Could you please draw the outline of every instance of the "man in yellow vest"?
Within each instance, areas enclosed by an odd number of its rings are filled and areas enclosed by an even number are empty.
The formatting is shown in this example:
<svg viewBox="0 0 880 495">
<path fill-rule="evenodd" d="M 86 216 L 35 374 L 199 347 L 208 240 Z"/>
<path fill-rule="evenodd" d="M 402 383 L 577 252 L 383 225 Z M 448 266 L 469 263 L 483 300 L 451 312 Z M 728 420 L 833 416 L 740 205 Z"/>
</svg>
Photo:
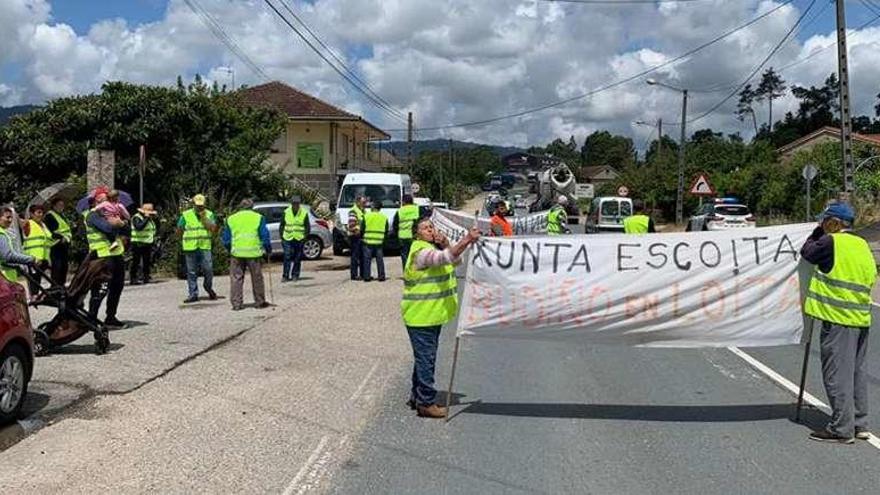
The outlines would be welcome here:
<svg viewBox="0 0 880 495">
<path fill-rule="evenodd" d="M 363 247 L 363 237 L 361 229 L 364 219 L 366 204 L 366 198 L 363 196 L 358 196 L 349 212 L 348 219 L 348 238 L 350 249 L 350 274 L 351 280 L 360 280 L 364 278 L 363 261 L 365 254 Z"/>
<path fill-rule="evenodd" d="M 126 222 L 118 218 L 111 220 L 104 217 L 98 211 L 98 206 L 107 200 L 106 188 L 98 188 L 94 194 L 95 202 L 95 207 L 85 215 L 85 226 L 89 252 L 89 258 L 103 260 L 110 275 L 110 279 L 104 292 L 100 284 L 92 287 L 89 304 L 89 312 L 93 317 L 97 318 L 100 306 L 106 296 L 106 304 L 104 325 L 113 328 L 121 328 L 126 325 L 117 318 L 117 312 L 125 282 L 125 264 L 124 257 L 125 249 L 124 244 L 117 238 L 129 235 L 130 227 Z"/>
<path fill-rule="evenodd" d="M 872 308 L 871 291 L 877 276 L 876 262 L 866 241 L 850 231 L 854 218 L 854 210 L 847 204 L 838 202 L 828 205 L 822 215 L 820 224 L 806 241 L 801 251 L 804 260 L 816 266 L 804 302 L 804 312 L 821 323 L 820 343 L 823 380 L 832 410 L 831 420 L 824 429 L 810 433 L 810 440 L 848 444 L 856 439 L 871 439 L 867 424 L 868 402 L 866 373 L 864 369 Z"/>
<path fill-rule="evenodd" d="M 283 257 L 282 283 L 300 279 L 301 271 L 301 262 L 303 255 L 303 242 L 310 234 L 310 219 L 308 209 L 301 207 L 301 198 L 295 194 L 291 199 L 291 204 L 285 211 L 279 225 L 279 230 L 282 239 Z"/>
<path fill-rule="evenodd" d="M 51 244 L 49 256 L 50 257 L 51 277 L 55 283 L 62 285 L 66 283 L 69 265 L 69 254 L 72 237 L 72 230 L 69 223 L 64 216 L 65 202 L 62 198 L 55 198 L 51 203 L 51 208 L 45 216 L 44 223 L 48 230 L 51 236 Z"/>
<path fill-rule="evenodd" d="M 132 218 L 131 244 L 132 250 L 132 259 L 129 276 L 131 285 L 137 285 L 141 283 L 148 284 L 151 280 L 151 267 L 153 248 L 155 241 L 157 227 L 154 219 L 157 213 L 152 203 L 144 203 Z M 142 278 L 138 278 L 138 272 L 142 272 Z"/>
<path fill-rule="evenodd" d="M 628 234 L 635 234 L 654 233 L 655 229 L 653 221 L 650 216 L 646 215 L 644 202 L 640 200 L 634 200 L 633 203 L 634 214 L 625 218 L 623 222 L 624 228 L 624 232 Z"/>
<path fill-rule="evenodd" d="M 18 282 L 18 270 L 16 265 L 35 265 L 35 259 L 31 256 L 16 251 L 12 238 L 9 231 L 14 228 L 14 214 L 12 208 L 8 206 L 4 206 L 0 208 L 0 273 L 8 281 L 14 283 Z"/>
<path fill-rule="evenodd" d="M 224 246 L 230 253 L 230 300 L 234 311 L 243 310 L 243 288 L 245 269 L 250 273 L 255 307 L 264 308 L 269 306 L 265 298 L 265 288 L 262 270 L 262 261 L 264 257 L 268 258 L 271 253 L 271 240 L 264 216 L 253 210 L 253 200 L 245 199 L 240 203 L 238 211 L 227 219 L 225 227 L 221 235 L 221 240 Z"/>
<path fill-rule="evenodd" d="M 24 253 L 34 258 L 36 263 L 36 268 L 44 271 L 49 268 L 51 240 L 51 235 L 43 222 L 45 209 L 43 205 L 36 204 L 29 207 L 29 219 L 22 222 L 22 230 L 23 236 L 22 249 Z M 32 301 L 36 298 L 39 287 L 38 279 L 33 279 L 36 281 L 29 281 L 29 289 Z"/>
<path fill-rule="evenodd" d="M 405 267 L 413 237 L 412 230 L 414 222 L 419 219 L 420 215 L 419 207 L 413 204 L 413 197 L 409 194 L 405 194 L 402 199 L 403 204 L 395 215 L 393 223 L 393 231 L 397 233 L 400 249 L 400 253 L 403 267 Z"/>
<path fill-rule="evenodd" d="M 548 214 L 548 224 L 547 229 L 548 235 L 555 235 L 570 234 L 571 232 L 567 225 L 567 214 L 565 209 L 569 199 L 564 195 L 560 195 L 557 199 L 556 203 L 551 208 Z"/>
<path fill-rule="evenodd" d="M 384 261 L 384 245 L 388 229 L 388 220 L 384 213 L 381 212 L 382 203 L 378 200 L 373 202 L 371 211 L 365 213 L 361 228 L 363 233 L 364 255 L 362 269 L 363 279 L 366 283 L 372 281 L 371 269 L 372 263 L 372 258 L 376 258 L 378 280 L 381 282 L 386 280 Z"/>
<path fill-rule="evenodd" d="M 182 250 L 186 260 L 188 296 L 184 301 L 185 304 L 193 303 L 198 301 L 198 273 L 200 268 L 204 279 L 204 288 L 210 300 L 217 300 L 217 295 L 213 289 L 213 277 L 212 242 L 213 236 L 219 229 L 216 218 L 213 212 L 206 208 L 206 199 L 204 195 L 198 194 L 191 199 L 193 207 L 183 212 L 178 220 L 177 231 L 182 240 Z"/>
</svg>

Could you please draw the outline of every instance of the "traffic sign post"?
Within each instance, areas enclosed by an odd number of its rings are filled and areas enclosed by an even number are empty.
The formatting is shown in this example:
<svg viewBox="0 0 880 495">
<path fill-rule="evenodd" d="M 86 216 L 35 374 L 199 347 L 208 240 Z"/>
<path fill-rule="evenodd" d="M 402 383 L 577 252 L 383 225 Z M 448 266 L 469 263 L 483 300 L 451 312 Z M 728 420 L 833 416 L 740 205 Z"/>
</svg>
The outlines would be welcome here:
<svg viewBox="0 0 880 495">
<path fill-rule="evenodd" d="M 811 183 L 818 173 L 818 168 L 812 163 L 807 163 L 802 170 L 802 176 L 805 180 L 806 184 L 806 203 L 805 207 L 806 215 L 806 221 L 809 223 L 811 215 Z"/>
<path fill-rule="evenodd" d="M 689 194 L 702 197 L 707 196 L 715 196 L 716 191 L 709 181 L 708 175 L 704 173 L 700 173 L 693 182 L 690 188 Z"/>
</svg>

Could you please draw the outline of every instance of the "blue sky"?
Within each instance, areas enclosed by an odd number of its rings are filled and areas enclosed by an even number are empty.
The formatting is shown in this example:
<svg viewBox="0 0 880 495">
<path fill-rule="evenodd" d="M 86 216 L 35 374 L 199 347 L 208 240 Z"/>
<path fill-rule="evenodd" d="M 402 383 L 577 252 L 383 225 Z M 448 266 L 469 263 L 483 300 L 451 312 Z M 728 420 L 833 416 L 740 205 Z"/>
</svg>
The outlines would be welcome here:
<svg viewBox="0 0 880 495">
<path fill-rule="evenodd" d="M 131 25 L 162 20 L 167 4 L 167 0 L 112 0 L 108 1 L 82 0 L 51 1 L 53 21 L 65 23 L 73 27 L 76 32 L 81 34 L 86 33 L 91 25 L 101 20 L 113 18 L 123 18 Z"/>
</svg>

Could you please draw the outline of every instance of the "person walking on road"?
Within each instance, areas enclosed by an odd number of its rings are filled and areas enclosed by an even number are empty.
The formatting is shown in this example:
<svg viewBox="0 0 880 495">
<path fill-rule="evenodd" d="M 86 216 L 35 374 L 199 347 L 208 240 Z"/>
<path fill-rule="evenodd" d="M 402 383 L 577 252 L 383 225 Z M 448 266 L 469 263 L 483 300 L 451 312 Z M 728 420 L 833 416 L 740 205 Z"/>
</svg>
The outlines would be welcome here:
<svg viewBox="0 0 880 495">
<path fill-rule="evenodd" d="M 182 235 L 182 248 L 186 260 L 188 297 L 184 300 L 185 304 L 197 302 L 199 297 L 198 292 L 198 272 L 200 268 L 204 279 L 204 288 L 210 300 L 216 300 L 218 296 L 213 289 L 213 275 L 212 242 L 213 235 L 219 230 L 216 217 L 212 211 L 206 208 L 206 199 L 204 195 L 198 194 L 192 198 L 193 207 L 183 212 L 178 220 L 177 229 L 178 235 Z"/>
<path fill-rule="evenodd" d="M 405 268 L 406 263 L 412 240 L 412 225 L 419 218 L 420 214 L 419 207 L 413 204 L 413 197 L 409 194 L 403 194 L 403 204 L 394 217 L 392 229 L 397 235 L 402 263 L 402 267 Z"/>
<path fill-rule="evenodd" d="M 624 232 L 628 234 L 634 234 L 655 233 L 655 227 L 652 218 L 645 214 L 645 206 L 643 201 L 639 200 L 635 200 L 633 203 L 634 214 L 625 218 L 623 222 L 624 228 Z"/>
<path fill-rule="evenodd" d="M 507 203 L 503 200 L 498 200 L 491 218 L 490 219 L 490 236 L 513 236 L 513 230 L 511 224 L 507 219 L 508 211 Z"/>
<path fill-rule="evenodd" d="M 233 311 L 243 310 L 243 287 L 245 270 L 249 271 L 251 279 L 255 308 L 264 308 L 269 306 L 265 298 L 265 286 L 262 271 L 262 261 L 265 256 L 266 260 L 271 254 L 271 240 L 264 216 L 253 210 L 253 200 L 245 199 L 239 204 L 239 211 L 229 217 L 221 236 L 222 243 L 230 253 L 230 298 Z"/>
<path fill-rule="evenodd" d="M 363 238 L 361 229 L 364 219 L 366 204 L 366 198 L 363 196 L 357 196 L 355 203 L 349 211 L 348 224 L 348 237 L 350 249 L 350 270 L 351 280 L 360 280 L 364 278 L 363 269 L 364 250 L 363 249 Z"/>
<path fill-rule="evenodd" d="M 437 403 L 437 392 L 434 386 L 435 365 L 441 327 L 453 319 L 458 311 L 457 286 L 455 275 L 455 266 L 466 249 L 480 238 L 480 231 L 474 226 L 455 246 L 450 246 L 448 239 L 436 229 L 428 217 L 417 220 L 413 228 L 414 239 L 404 272 L 404 287 L 401 304 L 402 317 L 408 333 L 414 356 L 411 393 L 408 404 L 420 417 L 441 418 L 446 417 L 447 409 Z"/>
<path fill-rule="evenodd" d="M 148 284 L 151 280 L 151 268 L 153 248 L 157 229 L 154 218 L 157 214 L 152 203 L 144 203 L 132 218 L 132 232 L 131 236 L 132 254 L 132 261 L 130 269 L 130 285 L 137 285 L 141 283 Z M 138 278 L 138 272 L 142 272 L 142 278 Z"/>
<path fill-rule="evenodd" d="M 14 216 L 13 209 L 7 205 L 0 207 L 0 274 L 8 281 L 14 283 L 18 282 L 18 269 L 15 265 L 35 266 L 36 261 L 34 257 L 29 255 L 18 252 L 14 249 L 14 245 L 8 229 L 14 228 Z"/>
<path fill-rule="evenodd" d="M 64 217 L 65 201 L 60 198 L 56 198 L 50 202 L 51 208 L 45 216 L 44 223 L 50 234 L 51 238 L 51 245 L 49 254 L 51 271 L 51 278 L 55 283 L 63 286 L 66 282 L 69 268 L 69 258 L 70 246 L 72 239 L 72 230 L 69 223 Z"/>
<path fill-rule="evenodd" d="M 291 204 L 285 211 L 280 223 L 279 228 L 282 237 L 283 259 L 282 283 L 292 281 L 299 280 L 301 272 L 301 262 L 303 255 L 303 241 L 310 235 L 310 220 L 308 210 L 301 206 L 301 198 L 294 195 L 291 199 Z"/>
<path fill-rule="evenodd" d="M 363 233 L 364 250 L 364 257 L 362 267 L 362 276 L 364 281 L 368 282 L 372 281 L 372 259 L 376 258 L 378 281 L 382 282 L 386 280 L 384 261 L 384 245 L 388 230 L 388 221 L 386 216 L 381 211 L 382 204 L 380 200 L 373 201 L 372 210 L 364 214 L 364 219 L 360 229 Z"/>
<path fill-rule="evenodd" d="M 105 292 L 98 286 L 92 286 L 89 304 L 89 313 L 96 318 L 101 304 L 106 296 L 106 304 L 104 324 L 108 327 L 122 328 L 126 325 L 117 318 L 117 311 L 125 281 L 124 244 L 119 238 L 128 234 L 130 229 L 127 223 L 118 218 L 110 219 L 105 218 L 99 211 L 101 204 L 107 201 L 108 194 L 102 190 L 98 190 L 94 195 L 96 206 L 85 215 L 86 231 L 89 253 L 87 258 L 103 260 L 110 275 L 110 279 Z"/>
<path fill-rule="evenodd" d="M 820 345 L 823 381 L 832 410 L 831 420 L 824 429 L 810 433 L 811 440 L 848 444 L 854 442 L 854 438 L 870 439 L 867 421 L 868 405 L 868 377 L 864 370 L 872 308 L 871 291 L 877 276 L 876 264 L 869 246 L 865 240 L 850 231 L 855 217 L 852 207 L 844 203 L 832 203 L 822 213 L 820 224 L 809 237 L 801 249 L 803 259 L 816 266 L 804 303 L 804 312 L 821 322 Z"/>
<path fill-rule="evenodd" d="M 568 225 L 566 207 L 569 201 L 565 195 L 560 195 L 557 199 L 557 201 L 550 210 L 547 218 L 548 222 L 547 231 L 548 235 L 555 235 L 570 234 L 571 232 L 567 225 Z"/>
</svg>

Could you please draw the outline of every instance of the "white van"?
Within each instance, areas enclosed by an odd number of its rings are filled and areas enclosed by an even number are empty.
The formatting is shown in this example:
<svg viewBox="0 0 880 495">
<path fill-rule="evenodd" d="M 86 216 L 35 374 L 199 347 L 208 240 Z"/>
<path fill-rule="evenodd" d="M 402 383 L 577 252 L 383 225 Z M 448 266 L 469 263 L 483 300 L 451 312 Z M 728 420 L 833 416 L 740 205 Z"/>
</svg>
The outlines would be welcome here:
<svg viewBox="0 0 880 495">
<path fill-rule="evenodd" d="M 367 209 L 370 209 L 373 201 L 378 200 L 382 202 L 382 211 L 388 219 L 390 232 L 393 219 L 402 203 L 402 198 L 404 194 L 412 195 L 412 183 L 409 175 L 405 174 L 379 173 L 350 173 L 345 176 L 339 195 L 336 210 L 336 221 L 333 233 L 333 249 L 334 255 L 342 255 L 345 249 L 348 249 L 347 229 L 349 212 L 359 196 L 364 196 L 368 198 Z M 397 241 L 396 236 L 391 236 L 391 240 L 386 242 L 386 247 L 397 248 Z"/>
<path fill-rule="evenodd" d="M 594 198 L 591 204 L 589 213 L 587 217 L 585 229 L 586 233 L 611 232 L 623 232 L 624 228 L 623 223 L 623 219 L 633 214 L 632 198 L 613 196 L 611 197 L 600 197 Z"/>
</svg>

